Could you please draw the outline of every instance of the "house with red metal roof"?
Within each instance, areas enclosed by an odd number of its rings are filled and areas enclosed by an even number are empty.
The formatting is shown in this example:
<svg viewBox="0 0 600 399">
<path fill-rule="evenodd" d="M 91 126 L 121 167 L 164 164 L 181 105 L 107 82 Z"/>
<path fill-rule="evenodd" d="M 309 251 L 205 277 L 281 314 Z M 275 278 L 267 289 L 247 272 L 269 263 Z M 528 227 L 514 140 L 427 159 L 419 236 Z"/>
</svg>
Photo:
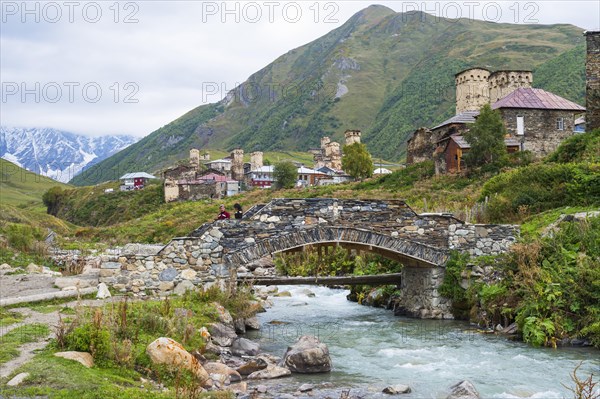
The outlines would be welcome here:
<svg viewBox="0 0 600 399">
<path fill-rule="evenodd" d="M 575 128 L 575 121 L 581 114 L 585 113 L 585 108 L 575 103 L 543 89 L 531 88 L 519 88 L 493 104 L 492 109 L 499 110 L 509 135 L 521 142 L 521 151 L 529 151 L 537 158 L 545 157 L 554 151 L 562 141 L 574 134 Z"/>
</svg>

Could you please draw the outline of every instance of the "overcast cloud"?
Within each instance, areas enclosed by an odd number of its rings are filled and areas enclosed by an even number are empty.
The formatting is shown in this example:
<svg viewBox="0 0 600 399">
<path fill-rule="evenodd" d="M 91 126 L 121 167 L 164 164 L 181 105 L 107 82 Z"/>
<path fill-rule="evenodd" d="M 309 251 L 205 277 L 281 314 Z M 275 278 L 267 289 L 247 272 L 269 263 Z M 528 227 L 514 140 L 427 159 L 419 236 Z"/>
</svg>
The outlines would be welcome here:
<svg viewBox="0 0 600 399">
<path fill-rule="evenodd" d="M 361 1 L 257 1 L 253 2 L 149 1 L 99 1 L 95 2 L 65 1 L 37 2 L 1 1 L 0 78 L 2 85 L 0 123 L 7 126 L 50 127 L 91 135 L 120 134 L 146 135 L 201 104 L 219 101 L 226 93 L 254 73 L 288 51 L 316 39 L 342 24 L 355 13 L 373 3 Z M 568 23 L 589 30 L 600 30 L 600 1 L 536 1 L 480 2 L 468 1 L 434 2 L 385 1 L 377 2 L 399 12 L 417 9 L 451 18 L 461 17 L 500 22 L 545 24 Z"/>
</svg>

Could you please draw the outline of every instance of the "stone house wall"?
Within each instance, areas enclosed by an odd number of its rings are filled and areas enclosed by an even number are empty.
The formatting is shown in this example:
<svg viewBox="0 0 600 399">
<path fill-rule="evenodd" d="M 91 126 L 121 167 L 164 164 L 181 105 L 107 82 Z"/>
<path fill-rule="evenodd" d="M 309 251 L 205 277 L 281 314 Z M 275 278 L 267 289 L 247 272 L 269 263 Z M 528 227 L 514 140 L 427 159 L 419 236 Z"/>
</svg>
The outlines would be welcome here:
<svg viewBox="0 0 600 399">
<path fill-rule="evenodd" d="M 520 109 L 504 108 L 500 109 L 508 134 L 518 139 L 522 138 L 524 146 L 523 150 L 531 151 L 534 156 L 538 158 L 545 157 L 556 149 L 562 141 L 569 137 L 573 134 L 575 115 L 572 111 L 554 110 Z M 523 116 L 525 131 L 523 136 L 517 136 L 517 116 Z M 557 130 L 557 118 L 563 118 L 563 130 Z"/>
<path fill-rule="evenodd" d="M 432 159 L 433 152 L 435 148 L 432 138 L 432 132 L 427 128 L 422 127 L 415 131 L 411 137 L 407 142 L 407 159 L 406 161 L 407 165 L 411 165 L 415 163 L 423 162 Z"/>
</svg>

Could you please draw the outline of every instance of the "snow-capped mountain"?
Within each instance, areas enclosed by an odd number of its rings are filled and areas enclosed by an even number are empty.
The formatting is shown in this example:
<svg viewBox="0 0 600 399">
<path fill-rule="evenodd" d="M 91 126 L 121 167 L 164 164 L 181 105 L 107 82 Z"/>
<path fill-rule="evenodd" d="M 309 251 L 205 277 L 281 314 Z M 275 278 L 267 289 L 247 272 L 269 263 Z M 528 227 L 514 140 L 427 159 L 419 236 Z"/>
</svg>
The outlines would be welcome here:
<svg viewBox="0 0 600 399">
<path fill-rule="evenodd" d="M 137 138 L 125 135 L 90 137 L 49 128 L 17 128 L 0 126 L 0 157 L 16 164 L 26 169 L 62 182 L 67 182 L 83 170 L 103 160 L 136 142 Z"/>
</svg>

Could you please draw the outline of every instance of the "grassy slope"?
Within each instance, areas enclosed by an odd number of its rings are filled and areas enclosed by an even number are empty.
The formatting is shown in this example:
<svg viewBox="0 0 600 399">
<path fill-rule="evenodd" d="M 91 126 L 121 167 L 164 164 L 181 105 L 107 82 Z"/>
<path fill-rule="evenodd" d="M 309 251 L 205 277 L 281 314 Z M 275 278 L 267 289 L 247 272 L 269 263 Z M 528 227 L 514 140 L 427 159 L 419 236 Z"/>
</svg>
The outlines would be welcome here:
<svg viewBox="0 0 600 399">
<path fill-rule="evenodd" d="M 574 48 L 565 52 L 557 57 L 546 62 L 534 70 L 534 86 L 556 93 L 564 97 L 581 105 L 585 106 L 585 86 L 580 83 L 585 80 L 585 44 L 580 44 Z M 577 68 L 573 67 L 576 64 Z"/>
<path fill-rule="evenodd" d="M 43 176 L 28 171 L 4 159 L 0 159 L 0 203 L 5 205 L 40 204 L 42 203 L 42 194 L 50 188 L 55 186 L 68 187 L 68 185 L 64 184 Z"/>
<path fill-rule="evenodd" d="M 45 228 L 50 228 L 58 232 L 66 232 L 70 229 L 69 224 L 46 213 L 46 209 L 42 202 L 42 196 L 49 188 L 57 186 L 66 188 L 70 186 L 28 171 L 4 159 L 0 159 L 0 234 L 4 232 L 4 228 L 10 223 L 16 223 Z"/>
<path fill-rule="evenodd" d="M 523 68 L 536 70 L 540 76 L 534 80 L 538 86 L 578 101 L 584 87 L 583 64 L 579 62 L 584 52 L 581 29 L 568 25 L 515 25 L 466 20 L 452 22 L 419 14 L 408 17 L 381 6 L 372 6 L 352 17 L 346 24 L 315 41 L 286 53 L 251 77 L 235 91 L 232 98 L 217 104 L 201 106 L 153 133 L 138 143 L 92 168 L 72 181 L 76 185 L 93 184 L 116 178 L 118 174 L 133 170 L 153 172 L 184 158 L 191 147 L 230 149 L 241 146 L 246 152 L 304 150 L 318 146 L 320 137 L 326 134 L 340 141 L 346 128 L 360 128 L 371 152 L 378 157 L 394 160 L 403 158 L 406 138 L 417 127 L 437 123 L 454 113 L 454 73 L 467 66 L 483 65 L 491 69 Z M 341 78 L 350 91 L 337 101 L 333 99 Z M 337 66 L 340 60 L 355 60 L 360 68 L 340 70 Z"/>
</svg>

